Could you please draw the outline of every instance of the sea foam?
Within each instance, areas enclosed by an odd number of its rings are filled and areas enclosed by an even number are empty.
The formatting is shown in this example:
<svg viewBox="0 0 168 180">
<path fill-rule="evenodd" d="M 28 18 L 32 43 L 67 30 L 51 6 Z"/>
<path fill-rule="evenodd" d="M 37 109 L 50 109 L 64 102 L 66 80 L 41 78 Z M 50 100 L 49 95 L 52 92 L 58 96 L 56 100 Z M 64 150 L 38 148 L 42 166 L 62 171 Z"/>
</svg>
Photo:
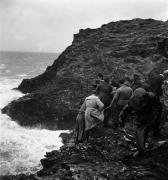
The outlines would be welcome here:
<svg viewBox="0 0 168 180">
<path fill-rule="evenodd" d="M 70 132 L 68 131 L 52 131 L 44 129 L 37 129 L 26 128 L 22 127 L 15 122 L 6 115 L 0 113 L 0 175 L 16 174 L 20 173 L 24 173 L 28 174 L 30 173 L 34 173 L 41 168 L 40 159 L 43 158 L 46 152 L 54 150 L 58 150 L 62 145 L 62 140 L 59 136 L 61 132 Z M 11 87 L 16 85 L 17 80 L 0 80 L 0 109 L 7 105 L 11 101 L 23 96 L 23 94 L 18 91 L 14 90 L 10 90 Z"/>
</svg>

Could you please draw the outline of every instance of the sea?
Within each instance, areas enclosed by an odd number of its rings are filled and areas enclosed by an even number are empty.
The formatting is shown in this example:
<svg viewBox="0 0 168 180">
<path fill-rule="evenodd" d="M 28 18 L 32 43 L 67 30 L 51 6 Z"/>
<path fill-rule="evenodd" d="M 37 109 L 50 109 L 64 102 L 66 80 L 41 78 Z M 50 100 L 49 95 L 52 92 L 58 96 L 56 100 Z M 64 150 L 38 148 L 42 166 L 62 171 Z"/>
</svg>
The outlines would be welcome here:
<svg viewBox="0 0 168 180">
<path fill-rule="evenodd" d="M 35 173 L 42 168 L 40 163 L 40 159 L 44 158 L 44 155 L 48 152 L 53 150 L 57 150 L 63 145 L 62 140 L 59 136 L 61 132 L 67 132 L 69 131 L 53 131 L 45 129 L 37 128 L 26 128 L 19 125 L 8 116 L 1 113 L 1 109 L 13 100 L 15 100 L 25 95 L 20 92 L 12 89 L 19 85 L 24 78 L 31 78 L 36 76 L 44 72 L 47 66 L 51 65 L 58 56 L 59 55 L 55 53 L 17 52 L 4 52 L 0 52 L 0 175 L 14 175 L 23 173 L 28 174 Z"/>
</svg>

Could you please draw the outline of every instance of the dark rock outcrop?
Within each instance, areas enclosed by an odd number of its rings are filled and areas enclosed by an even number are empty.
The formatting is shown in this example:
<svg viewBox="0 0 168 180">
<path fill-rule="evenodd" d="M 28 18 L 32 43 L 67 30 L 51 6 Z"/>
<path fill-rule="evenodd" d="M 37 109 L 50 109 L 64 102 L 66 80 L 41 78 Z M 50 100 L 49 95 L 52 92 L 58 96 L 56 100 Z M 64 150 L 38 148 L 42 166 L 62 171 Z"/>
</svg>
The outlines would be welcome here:
<svg viewBox="0 0 168 180">
<path fill-rule="evenodd" d="M 54 151 L 46 153 L 45 158 L 41 160 L 41 162 L 43 169 L 38 172 L 38 176 L 42 177 L 46 177 L 46 179 L 53 177 L 63 179 L 82 179 L 87 180 L 94 179 L 123 179 L 128 180 L 133 179 L 138 180 L 142 179 L 146 180 L 151 179 L 155 180 L 160 179 L 166 180 L 168 173 L 168 158 L 167 150 L 168 148 L 168 141 L 161 145 L 157 146 L 153 144 L 153 148 L 149 150 L 149 148 L 145 155 L 140 157 L 134 158 L 131 156 L 134 145 L 133 141 L 126 142 L 123 135 L 121 131 L 118 130 L 116 131 L 112 129 L 105 129 L 100 126 L 92 132 L 89 143 L 81 143 L 76 145 L 72 144 L 71 139 L 64 135 L 63 138 L 66 143 L 59 151 Z M 164 129 L 165 133 L 165 138 L 168 138 L 167 129 Z"/>
<path fill-rule="evenodd" d="M 157 180 L 167 180 L 168 174 L 168 155 L 167 151 L 168 147 L 168 127 L 162 128 L 162 136 L 160 140 L 166 140 L 159 143 L 148 141 L 148 149 L 146 153 L 142 156 L 134 158 L 133 159 L 132 154 L 135 150 L 135 140 L 133 139 L 126 142 L 123 131 L 110 129 L 105 129 L 100 125 L 92 131 L 90 138 L 88 143 L 84 142 L 85 143 L 74 144 L 74 134 L 64 134 L 59 135 L 63 138 L 65 145 L 61 147 L 61 149 L 57 151 L 47 152 L 41 162 L 43 168 L 35 174 L 27 175 L 22 174 L 18 175 L 12 175 L 0 176 L 0 179 L 5 180 L 49 180 L 53 179 L 64 180 L 91 180 L 93 179 L 110 180 L 114 179 L 119 180 L 150 180 L 148 179 Z M 127 132 L 132 132 L 127 128 L 126 128 Z M 128 123 L 126 127 L 130 127 Z"/>
<path fill-rule="evenodd" d="M 164 22 L 151 19 L 135 19 L 131 20 L 119 21 L 103 25 L 99 28 L 95 29 L 90 29 L 80 30 L 79 33 L 74 35 L 74 39 L 71 45 L 56 59 L 51 67 L 48 67 L 44 73 L 32 79 L 26 79 L 19 85 L 18 89 L 25 93 L 31 93 L 23 97 L 18 100 L 11 103 L 2 111 L 8 114 L 12 119 L 16 119 L 20 124 L 27 125 L 44 124 L 48 126 L 50 123 L 55 128 L 63 129 L 72 127 L 77 111 L 84 97 L 90 93 L 92 89 L 92 83 L 98 72 L 111 76 L 112 75 L 117 79 L 127 76 L 131 76 L 136 72 L 144 79 L 149 72 L 157 73 L 161 73 L 164 69 L 168 68 L 167 51 L 167 43 L 165 39 L 168 37 L 168 22 Z"/>
</svg>

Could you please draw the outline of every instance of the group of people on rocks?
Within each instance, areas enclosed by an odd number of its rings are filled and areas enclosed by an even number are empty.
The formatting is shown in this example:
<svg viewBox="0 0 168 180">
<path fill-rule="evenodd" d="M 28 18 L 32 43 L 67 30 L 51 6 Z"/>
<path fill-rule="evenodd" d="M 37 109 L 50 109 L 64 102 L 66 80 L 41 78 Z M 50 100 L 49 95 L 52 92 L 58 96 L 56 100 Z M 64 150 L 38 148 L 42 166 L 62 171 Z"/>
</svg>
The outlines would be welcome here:
<svg viewBox="0 0 168 180">
<path fill-rule="evenodd" d="M 130 78 L 125 78 L 116 82 L 112 79 L 107 78 L 103 78 L 103 76 L 100 72 L 98 75 L 98 79 L 95 80 L 94 87 L 94 91 L 92 95 L 86 97 L 80 109 L 76 119 L 76 133 L 77 131 L 76 139 L 77 143 L 88 140 L 90 131 L 98 124 L 101 122 L 103 122 L 104 127 L 109 127 L 117 129 L 121 126 L 123 127 L 130 113 L 133 112 L 136 116 L 134 121 L 135 131 L 135 138 L 137 147 L 137 151 L 135 155 L 141 154 L 145 152 L 145 144 L 146 136 L 149 131 L 152 131 L 154 137 L 158 137 L 160 133 L 161 128 L 168 119 L 168 70 L 164 70 L 163 74 L 158 74 L 154 76 L 149 75 L 146 81 L 142 81 L 138 74 L 134 74 L 133 80 L 130 80 Z"/>
</svg>

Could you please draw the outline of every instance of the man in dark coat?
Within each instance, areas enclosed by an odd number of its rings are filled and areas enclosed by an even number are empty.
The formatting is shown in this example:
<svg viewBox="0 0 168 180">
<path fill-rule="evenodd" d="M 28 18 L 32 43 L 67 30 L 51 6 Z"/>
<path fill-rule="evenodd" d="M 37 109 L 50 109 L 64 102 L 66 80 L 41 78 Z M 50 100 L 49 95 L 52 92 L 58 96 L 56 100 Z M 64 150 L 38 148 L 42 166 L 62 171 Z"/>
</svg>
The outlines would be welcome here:
<svg viewBox="0 0 168 180">
<path fill-rule="evenodd" d="M 155 95 L 153 93 L 145 91 L 143 88 L 137 88 L 133 93 L 132 97 L 131 97 L 129 102 L 123 109 L 120 114 L 120 122 L 123 123 L 130 113 L 133 111 L 136 113 L 137 117 L 137 118 L 135 121 L 135 130 L 136 132 L 135 137 L 138 151 L 133 155 L 137 155 L 143 153 L 145 150 L 145 142 L 146 136 L 149 131 L 149 130 L 153 130 L 154 125 L 155 127 L 154 110 L 153 112 L 156 103 L 157 103 Z"/>
<path fill-rule="evenodd" d="M 106 124 L 108 124 L 108 120 L 111 114 L 111 110 L 109 109 L 105 109 L 110 105 L 111 101 L 111 98 L 112 88 L 110 84 L 109 83 L 109 78 L 105 78 L 104 81 L 101 82 L 100 85 L 99 84 L 96 90 L 98 95 L 98 96 L 103 103 L 104 105 L 105 110 L 104 111 L 104 125 L 105 127 L 109 126 Z"/>
<path fill-rule="evenodd" d="M 155 130 L 154 135 L 157 137 L 160 133 L 160 128 L 162 120 L 162 104 L 160 100 L 161 95 L 162 97 L 162 92 L 163 76 L 160 74 L 150 74 L 148 77 L 147 83 L 149 84 L 149 89 L 147 90 L 154 93 L 156 97 L 156 101 L 157 101 L 155 105 L 154 111 L 156 112 L 156 117 Z"/>
</svg>

